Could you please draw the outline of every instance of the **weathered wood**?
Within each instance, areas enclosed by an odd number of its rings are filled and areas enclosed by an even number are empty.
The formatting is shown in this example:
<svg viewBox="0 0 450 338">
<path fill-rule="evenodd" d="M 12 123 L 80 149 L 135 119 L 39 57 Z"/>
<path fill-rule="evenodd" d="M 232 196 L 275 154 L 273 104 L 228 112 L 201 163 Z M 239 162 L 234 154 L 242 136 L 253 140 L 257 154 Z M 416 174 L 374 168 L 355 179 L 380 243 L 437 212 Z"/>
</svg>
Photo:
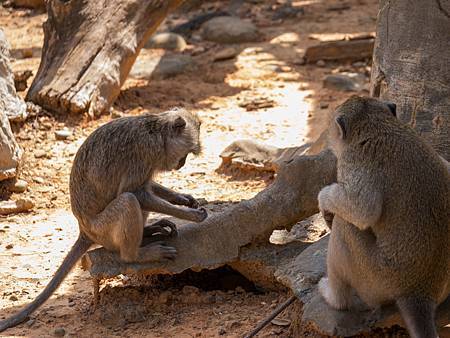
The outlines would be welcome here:
<svg viewBox="0 0 450 338">
<path fill-rule="evenodd" d="M 409 123 L 445 158 L 450 161 L 450 47 L 450 2 L 441 0 L 422 1 L 418 0 L 399 0 L 395 1 L 381 0 L 380 5 L 371 81 L 371 95 L 393 101 L 397 104 L 397 115 L 403 121 Z"/>
<path fill-rule="evenodd" d="M 10 127 L 9 117 L 14 118 L 26 116 L 26 106 L 22 99 L 17 95 L 14 84 L 13 74 L 9 62 L 9 53 L 10 47 L 2 30 L 0 28 L 0 181 L 11 178 L 16 176 L 18 167 L 22 156 L 22 152 L 15 139 Z"/>
<path fill-rule="evenodd" d="M 309 63 L 315 62 L 319 60 L 359 60 L 372 57 L 374 42 L 373 38 L 366 39 L 348 40 L 324 42 L 314 46 L 308 47 L 305 52 L 304 59 Z"/>
<path fill-rule="evenodd" d="M 50 0 L 47 5 L 48 18 L 44 25 L 44 43 L 41 63 L 37 74 L 27 94 L 27 99 L 51 111 L 62 112 L 88 113 L 93 116 L 107 111 L 118 94 L 141 48 L 165 17 L 184 0 L 147 0 L 143 1 L 133 0 L 90 1 L 78 0 L 65 1 L 57 0 Z"/>
</svg>

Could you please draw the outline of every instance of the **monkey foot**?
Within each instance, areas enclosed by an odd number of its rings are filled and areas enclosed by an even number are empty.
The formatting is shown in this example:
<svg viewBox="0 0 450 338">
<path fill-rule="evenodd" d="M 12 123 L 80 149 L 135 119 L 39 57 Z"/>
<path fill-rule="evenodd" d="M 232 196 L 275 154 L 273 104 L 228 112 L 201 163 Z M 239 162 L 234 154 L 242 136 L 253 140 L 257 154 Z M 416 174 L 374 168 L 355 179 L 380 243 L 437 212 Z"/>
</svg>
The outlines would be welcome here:
<svg viewBox="0 0 450 338">
<path fill-rule="evenodd" d="M 143 233 L 143 237 L 142 241 L 141 246 L 145 246 L 153 242 L 162 240 L 165 238 L 171 238 L 176 237 L 178 233 L 177 231 L 176 224 L 166 219 L 163 219 L 156 222 L 151 225 L 144 227 Z"/>
<path fill-rule="evenodd" d="M 319 292 L 328 304 L 332 307 L 337 310 L 347 310 L 351 308 L 353 304 L 351 300 L 351 294 L 348 293 L 349 289 L 343 286 L 342 290 L 337 290 L 332 288 L 329 281 L 329 278 L 324 277 L 320 281 L 318 285 L 319 289 Z"/>
<path fill-rule="evenodd" d="M 152 242 L 140 248 L 139 258 L 141 262 L 161 261 L 166 259 L 171 260 L 175 259 L 177 252 L 175 248 L 167 245 L 167 244 L 161 241 Z"/>
</svg>

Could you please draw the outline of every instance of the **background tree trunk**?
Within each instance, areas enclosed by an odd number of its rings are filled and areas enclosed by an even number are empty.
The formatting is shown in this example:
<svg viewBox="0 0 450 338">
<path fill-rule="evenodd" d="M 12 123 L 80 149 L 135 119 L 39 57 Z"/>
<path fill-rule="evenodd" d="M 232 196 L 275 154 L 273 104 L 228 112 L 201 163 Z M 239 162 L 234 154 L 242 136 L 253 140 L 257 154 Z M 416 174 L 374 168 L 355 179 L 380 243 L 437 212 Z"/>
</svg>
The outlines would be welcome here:
<svg viewBox="0 0 450 338">
<path fill-rule="evenodd" d="M 143 1 L 133 0 L 128 1 L 118 0 L 87 1 L 79 0 L 64 1 L 58 0 L 50 0 L 47 5 L 48 19 L 44 25 L 44 43 L 41 63 L 37 74 L 28 92 L 27 99 L 51 111 L 58 112 L 73 112 L 82 113 L 87 112 L 92 116 L 107 111 L 117 96 L 141 48 L 150 36 L 168 14 L 183 2 L 183 0 L 147 0 Z"/>
<path fill-rule="evenodd" d="M 391 100 L 397 104 L 398 117 L 403 121 L 411 124 L 448 162 L 450 158 L 450 0 L 399 0 L 393 1 L 381 0 L 377 26 L 377 35 L 375 45 L 371 83 L 371 95 Z"/>
<path fill-rule="evenodd" d="M 0 30 L 0 181 L 11 178 L 16 176 L 17 170 L 22 154 L 22 152 L 17 143 L 11 130 L 8 117 L 22 116 L 26 114 L 26 105 L 22 99 L 17 95 L 14 84 L 13 74 L 9 62 L 9 45 L 2 30 Z"/>
</svg>

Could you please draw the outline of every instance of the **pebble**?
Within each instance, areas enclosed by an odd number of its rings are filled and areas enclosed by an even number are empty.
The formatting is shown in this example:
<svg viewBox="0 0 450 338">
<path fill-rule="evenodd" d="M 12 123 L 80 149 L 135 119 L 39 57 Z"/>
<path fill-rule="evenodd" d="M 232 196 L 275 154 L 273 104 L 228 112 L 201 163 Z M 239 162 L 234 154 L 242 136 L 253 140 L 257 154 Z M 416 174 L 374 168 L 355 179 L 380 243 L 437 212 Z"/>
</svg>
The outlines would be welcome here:
<svg viewBox="0 0 450 338">
<path fill-rule="evenodd" d="M 238 54 L 238 50 L 234 48 L 230 47 L 229 48 L 225 48 L 220 50 L 214 55 L 213 60 L 214 62 L 228 60 L 233 58 Z"/>
<path fill-rule="evenodd" d="M 21 193 L 26 191 L 28 187 L 28 183 L 26 181 L 19 179 L 8 189 L 12 192 L 17 193 Z"/>
<path fill-rule="evenodd" d="M 61 328 L 56 328 L 53 332 L 54 335 L 58 337 L 62 337 L 66 334 L 66 330 L 64 328 L 60 327 Z"/>
<path fill-rule="evenodd" d="M 320 102 L 319 105 L 320 109 L 325 109 L 329 107 L 329 104 L 324 102 Z"/>
<path fill-rule="evenodd" d="M 9 200 L 7 201 L 0 201 L 0 215 L 6 215 L 14 213 L 24 212 L 29 210 L 33 208 L 34 204 L 31 200 L 27 199 L 20 199 L 16 201 Z"/>
<path fill-rule="evenodd" d="M 14 301 L 18 301 L 18 300 L 17 296 L 13 295 L 12 294 L 9 298 L 9 300 Z"/>
<path fill-rule="evenodd" d="M 237 43 L 254 42 L 258 40 L 260 33 L 254 24 L 250 22 L 242 20 L 240 18 L 228 16 L 224 16 L 220 17 L 216 17 L 206 22 L 202 27 L 202 38 L 205 40 L 221 43 Z"/>
<path fill-rule="evenodd" d="M 225 328 L 221 327 L 223 328 L 219 328 L 218 333 L 220 335 L 225 335 L 226 333 L 226 332 Z"/>
<path fill-rule="evenodd" d="M 45 180 L 41 177 L 37 176 L 39 177 L 34 177 L 33 180 L 35 182 L 41 184 L 45 182 Z"/>
<path fill-rule="evenodd" d="M 13 248 L 14 247 L 13 244 L 8 244 L 4 247 L 7 249 L 8 249 L 8 250 Z"/>
<path fill-rule="evenodd" d="M 326 76 L 323 82 L 323 87 L 335 90 L 348 92 L 361 90 L 363 81 L 360 76 L 352 74 L 335 74 Z"/>
<path fill-rule="evenodd" d="M 187 45 L 185 39 L 181 35 L 174 33 L 167 32 L 163 33 L 156 34 L 149 39 L 143 48 L 159 48 L 167 50 L 180 51 L 185 50 Z"/>
<path fill-rule="evenodd" d="M 64 129 L 62 130 L 55 131 L 55 136 L 56 140 L 65 140 L 69 137 L 72 136 L 72 132 L 70 130 Z"/>
<path fill-rule="evenodd" d="M 43 158 L 47 156 L 47 152 L 44 150 L 39 149 L 35 151 L 34 154 L 35 158 Z"/>
</svg>

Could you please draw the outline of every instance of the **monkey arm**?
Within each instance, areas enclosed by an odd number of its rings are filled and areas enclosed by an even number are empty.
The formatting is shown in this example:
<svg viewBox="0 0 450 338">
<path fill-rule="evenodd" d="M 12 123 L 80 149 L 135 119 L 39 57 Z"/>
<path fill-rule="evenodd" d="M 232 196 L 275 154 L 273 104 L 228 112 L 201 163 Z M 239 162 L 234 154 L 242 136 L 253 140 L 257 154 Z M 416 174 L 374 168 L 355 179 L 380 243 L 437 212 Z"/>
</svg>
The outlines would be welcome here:
<svg viewBox="0 0 450 338">
<path fill-rule="evenodd" d="M 319 203 L 319 208 L 323 214 L 329 213 L 336 214 L 348 222 L 363 230 L 365 230 L 375 225 L 378 221 L 382 212 L 382 195 L 373 189 L 366 187 L 357 192 L 347 190 L 343 184 L 338 183 L 334 183 L 323 188 L 320 192 L 318 197 Z"/>
<path fill-rule="evenodd" d="M 146 211 L 156 212 L 196 222 L 201 222 L 207 217 L 207 213 L 205 209 L 201 208 L 202 209 L 185 208 L 176 206 L 165 200 L 159 197 L 155 194 L 146 190 L 145 188 L 141 188 L 134 192 L 134 194 L 138 200 L 142 209 Z"/>
<path fill-rule="evenodd" d="M 152 181 L 149 183 L 149 187 L 154 194 L 159 197 L 173 204 L 182 205 L 187 206 L 191 208 L 197 209 L 199 205 L 196 199 L 191 196 L 192 195 L 178 193 L 155 182 Z"/>
</svg>

